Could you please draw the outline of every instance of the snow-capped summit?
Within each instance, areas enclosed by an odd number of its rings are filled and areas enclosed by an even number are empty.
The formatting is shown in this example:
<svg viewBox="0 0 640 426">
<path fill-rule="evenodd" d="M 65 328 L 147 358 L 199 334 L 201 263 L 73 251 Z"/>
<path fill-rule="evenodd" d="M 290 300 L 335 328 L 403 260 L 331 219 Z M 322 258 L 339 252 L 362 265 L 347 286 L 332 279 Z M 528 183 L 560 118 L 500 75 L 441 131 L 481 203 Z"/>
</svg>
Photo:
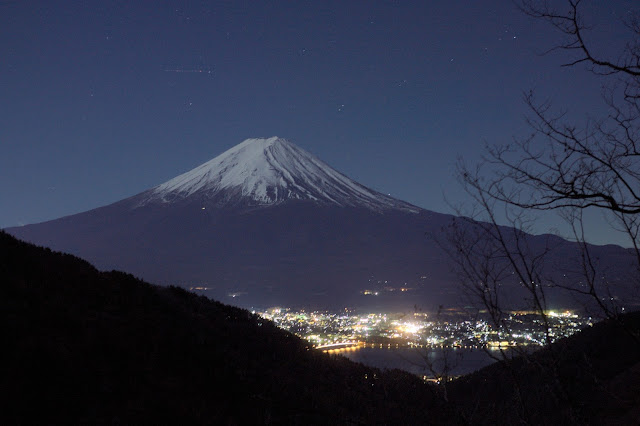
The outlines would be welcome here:
<svg viewBox="0 0 640 426">
<path fill-rule="evenodd" d="M 248 139 L 207 162 L 148 191 L 144 204 L 154 201 L 171 202 L 189 197 L 196 194 L 217 199 L 219 204 L 228 204 L 243 201 L 252 205 L 269 205 L 278 204 L 288 200 L 309 200 L 322 204 L 364 207 L 379 211 L 390 209 L 398 209 L 417 212 L 419 208 L 367 188 L 340 173 L 316 157 L 285 139 L 276 137 Z"/>
</svg>

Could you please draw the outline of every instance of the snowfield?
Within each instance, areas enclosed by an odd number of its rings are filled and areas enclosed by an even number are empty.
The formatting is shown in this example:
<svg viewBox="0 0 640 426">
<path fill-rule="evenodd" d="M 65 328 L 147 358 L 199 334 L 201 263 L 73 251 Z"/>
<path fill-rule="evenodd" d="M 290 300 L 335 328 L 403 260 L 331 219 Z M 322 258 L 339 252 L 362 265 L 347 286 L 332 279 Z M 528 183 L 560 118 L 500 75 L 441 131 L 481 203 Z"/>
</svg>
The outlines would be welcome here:
<svg viewBox="0 0 640 426">
<path fill-rule="evenodd" d="M 331 167 L 316 157 L 285 139 L 276 137 L 248 139 L 207 162 L 152 189 L 151 194 L 147 201 L 162 201 L 167 202 L 188 197 L 199 192 L 205 193 L 210 196 L 226 191 L 240 192 L 243 197 L 248 197 L 258 204 L 270 205 L 293 199 L 304 200 L 312 200 L 322 204 L 335 204 L 340 206 L 363 207 L 378 211 L 390 209 L 398 209 L 417 213 L 419 208 L 364 187 Z"/>
</svg>

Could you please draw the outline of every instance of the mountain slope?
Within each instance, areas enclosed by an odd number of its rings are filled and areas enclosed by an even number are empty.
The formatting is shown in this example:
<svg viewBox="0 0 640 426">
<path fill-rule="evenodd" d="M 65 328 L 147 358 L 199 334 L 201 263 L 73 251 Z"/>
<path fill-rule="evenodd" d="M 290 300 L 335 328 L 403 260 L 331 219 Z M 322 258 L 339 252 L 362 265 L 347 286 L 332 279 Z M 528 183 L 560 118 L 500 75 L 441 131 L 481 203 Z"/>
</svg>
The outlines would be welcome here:
<svg viewBox="0 0 640 426">
<path fill-rule="evenodd" d="M 334 306 L 354 303 L 362 298 L 362 292 L 373 287 L 427 287 L 444 298 L 453 292 L 446 286 L 445 257 L 424 234 L 444 226 L 448 216 L 426 211 L 366 188 L 334 170 L 317 158 L 284 139 L 248 139 L 196 168 L 149 190 L 105 207 L 47 222 L 6 230 L 21 239 L 86 258 L 100 269 L 124 269 L 155 283 L 207 288 L 207 296 L 245 306 L 277 304 L 312 304 L 316 306 Z"/>
<path fill-rule="evenodd" d="M 4 424 L 151 424 L 342 424 L 349 423 L 440 424 L 456 419 L 454 412 L 417 378 L 399 371 L 383 372 L 309 349 L 305 342 L 246 311 L 217 303 L 173 287 L 155 287 L 121 272 L 99 272 L 84 260 L 23 243 L 0 231 L 0 310 L 3 314 L 3 362 L 0 368 L 0 387 L 11 392 L 0 401 L 0 421 Z"/>
<path fill-rule="evenodd" d="M 8 229 L 9 233 L 27 241 L 86 258 L 100 269 L 124 269 L 154 283 L 179 285 L 188 288 L 200 288 L 209 297 L 242 306 L 302 305 L 316 308 L 358 305 L 432 309 L 441 304 L 461 303 L 457 277 L 437 240 L 442 238 L 454 217 L 424 210 L 369 189 L 349 179 L 310 154 L 284 139 L 248 139 L 196 168 L 149 190 L 104 207 L 43 223 Z M 572 284 L 580 280 L 574 273 L 579 270 L 577 247 L 555 237 L 558 255 L 548 263 L 554 279 Z M 624 281 L 632 259 L 621 247 L 593 247 L 593 253 L 611 273 L 610 282 Z M 537 251 L 542 251 L 550 238 L 529 236 Z M 518 291 L 519 282 L 509 283 Z"/>
</svg>

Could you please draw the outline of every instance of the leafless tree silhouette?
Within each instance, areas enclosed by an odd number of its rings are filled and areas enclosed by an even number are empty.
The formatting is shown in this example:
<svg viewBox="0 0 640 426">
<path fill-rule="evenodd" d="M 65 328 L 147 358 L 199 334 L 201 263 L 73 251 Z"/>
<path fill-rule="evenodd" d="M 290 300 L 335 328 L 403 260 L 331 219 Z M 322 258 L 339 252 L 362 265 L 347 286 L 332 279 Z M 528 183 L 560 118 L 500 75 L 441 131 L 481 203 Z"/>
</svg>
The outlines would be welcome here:
<svg viewBox="0 0 640 426">
<path fill-rule="evenodd" d="M 621 24 L 627 29 L 630 37 L 617 58 L 601 57 L 587 42 L 590 27 L 581 13 L 581 0 L 555 2 L 524 0 L 519 7 L 528 15 L 551 24 L 562 35 L 562 41 L 547 52 L 563 51 L 569 59 L 563 66 L 570 67 L 585 66 L 587 70 L 601 77 L 605 86 L 603 97 L 609 112 L 607 116 L 589 119 L 583 127 L 570 122 L 565 111 L 556 111 L 549 101 L 539 102 L 532 90 L 523 95 L 530 112 L 527 122 L 533 132 L 530 136 L 505 145 L 488 145 L 482 163 L 472 168 L 461 161 L 459 165 L 459 176 L 464 186 L 476 201 L 492 228 L 484 230 L 498 244 L 505 241 L 495 218 L 497 206 L 506 209 L 508 224 L 522 231 L 528 223 L 524 218 L 527 211 L 556 211 L 571 224 L 574 239 L 581 247 L 581 263 L 586 286 L 566 288 L 593 300 L 606 318 L 619 316 L 620 308 L 612 299 L 609 288 L 597 287 L 598 266 L 588 247 L 583 212 L 588 209 L 598 209 L 606 213 L 612 228 L 625 234 L 636 258 L 636 270 L 640 271 L 640 114 L 640 15 L 632 12 Z M 516 231 L 510 240 L 513 246 L 510 250 L 503 244 L 501 248 L 513 272 L 521 273 L 520 282 L 541 284 L 534 267 L 542 261 L 545 253 L 527 254 Z M 536 309 L 544 308 L 544 293 L 536 288 L 528 288 Z M 521 255 L 518 266 L 507 252 L 514 249 Z M 526 266 L 525 257 L 531 266 Z"/>
<path fill-rule="evenodd" d="M 556 380 L 550 387 L 558 404 L 572 407 L 572 397 L 555 369 L 561 361 L 562 353 L 552 345 L 553 338 L 547 315 L 547 300 L 550 290 L 567 292 L 596 308 L 600 317 L 618 320 L 624 327 L 623 309 L 614 296 L 618 290 L 598 280 L 603 274 L 589 244 L 584 218 L 585 210 L 598 209 L 605 213 L 612 230 L 621 231 L 627 237 L 635 266 L 633 286 L 640 290 L 640 184 L 640 14 L 632 11 L 621 24 L 630 37 L 617 56 L 607 56 L 612 49 L 603 54 L 589 42 L 593 37 L 592 28 L 587 21 L 581 0 L 552 1 L 536 0 L 520 0 L 519 7 L 525 14 L 550 24 L 559 34 L 561 41 L 544 53 L 560 53 L 566 58 L 563 67 L 583 68 L 602 79 L 604 103 L 609 111 L 606 116 L 591 118 L 582 126 L 572 123 L 566 111 L 558 110 L 548 101 L 539 101 L 533 90 L 522 96 L 530 112 L 527 122 L 532 131 L 530 136 L 504 145 L 487 145 L 485 156 L 477 164 L 469 164 L 461 159 L 458 164 L 459 180 L 473 201 L 471 210 L 458 210 L 459 219 L 450 226 L 447 241 L 442 245 L 454 261 L 460 281 L 471 301 L 486 311 L 493 326 L 509 334 L 508 312 L 515 308 L 533 310 L 544 330 L 551 362 L 539 367 Z M 547 260 L 557 240 L 549 238 L 546 244 L 532 245 L 528 236 L 536 213 L 555 211 L 571 225 L 576 256 L 582 278 L 580 285 L 555 281 L 549 276 Z M 521 417 L 526 423 L 528 404 L 519 394 L 520 384 L 514 373 L 513 382 Z M 523 353 L 500 351 L 499 359 Z M 519 291 L 515 297 L 513 283 L 517 282 Z M 634 332 L 630 336 L 640 344 L 640 339 Z"/>
</svg>

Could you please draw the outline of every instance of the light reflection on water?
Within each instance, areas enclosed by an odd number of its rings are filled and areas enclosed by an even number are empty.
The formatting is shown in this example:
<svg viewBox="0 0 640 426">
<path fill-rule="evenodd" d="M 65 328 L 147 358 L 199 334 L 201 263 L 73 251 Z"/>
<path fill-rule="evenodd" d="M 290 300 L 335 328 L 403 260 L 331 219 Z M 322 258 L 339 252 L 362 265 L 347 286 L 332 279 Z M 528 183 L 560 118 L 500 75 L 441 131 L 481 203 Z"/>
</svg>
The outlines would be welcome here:
<svg viewBox="0 0 640 426">
<path fill-rule="evenodd" d="M 445 367 L 445 360 L 448 365 L 449 371 L 448 376 L 455 376 L 468 374 L 495 362 L 491 355 L 496 356 L 501 354 L 497 351 L 487 351 L 483 349 L 443 348 L 377 348 L 369 348 L 361 346 L 337 351 L 330 351 L 330 353 L 343 356 L 355 362 L 359 362 L 366 365 L 383 369 L 401 369 L 420 376 L 434 376 L 427 364 L 432 364 L 433 370 L 440 375 Z"/>
</svg>

